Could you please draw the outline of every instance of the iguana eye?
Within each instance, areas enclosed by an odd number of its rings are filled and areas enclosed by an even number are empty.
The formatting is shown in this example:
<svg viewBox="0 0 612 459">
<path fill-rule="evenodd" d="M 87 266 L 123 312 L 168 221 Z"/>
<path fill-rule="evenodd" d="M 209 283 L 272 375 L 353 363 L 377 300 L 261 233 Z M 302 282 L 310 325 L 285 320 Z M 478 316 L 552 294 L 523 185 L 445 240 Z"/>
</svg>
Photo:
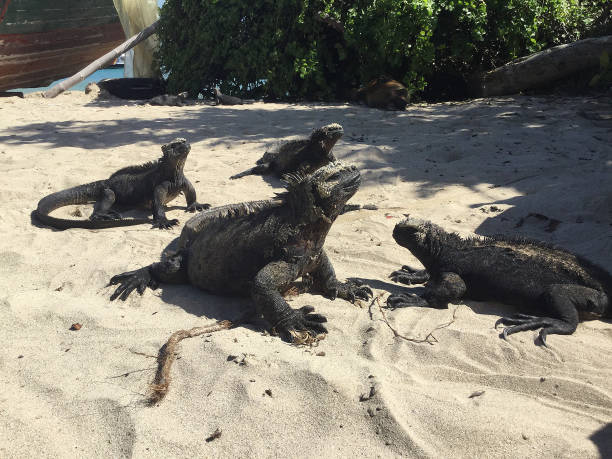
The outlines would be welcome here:
<svg viewBox="0 0 612 459">
<path fill-rule="evenodd" d="M 331 181 L 339 179 L 340 175 L 340 173 L 336 173 L 326 179 L 329 181 Z"/>
</svg>

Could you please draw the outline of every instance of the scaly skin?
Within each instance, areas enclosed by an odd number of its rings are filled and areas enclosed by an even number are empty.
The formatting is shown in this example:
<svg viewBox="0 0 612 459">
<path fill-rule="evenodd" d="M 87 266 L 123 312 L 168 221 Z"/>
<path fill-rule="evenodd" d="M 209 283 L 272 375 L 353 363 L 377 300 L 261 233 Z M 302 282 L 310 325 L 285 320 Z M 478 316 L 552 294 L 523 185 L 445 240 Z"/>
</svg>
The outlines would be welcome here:
<svg viewBox="0 0 612 459">
<path fill-rule="evenodd" d="M 111 208 L 115 204 L 133 206 L 152 207 L 154 228 L 166 229 L 178 224 L 178 219 L 168 220 L 165 215 L 164 205 L 176 197 L 180 192 L 184 193 L 187 203 L 187 211 L 192 212 L 207 209 L 210 205 L 197 203 L 195 189 L 183 173 L 183 167 L 191 147 L 185 139 L 178 138 L 170 143 L 162 146 L 163 155 L 158 161 L 124 168 L 114 173 L 107 179 L 75 187 L 48 195 L 39 201 L 37 209 L 33 212 L 33 216 L 44 224 L 60 229 L 77 228 L 94 229 L 150 223 L 149 219 L 121 219 L 121 215 Z M 71 220 L 52 217 L 48 214 L 59 207 L 95 202 L 93 212 L 89 220 Z"/>
<path fill-rule="evenodd" d="M 402 246 L 408 248 L 427 270 L 418 271 L 405 267 L 391 274 L 392 279 L 406 284 L 427 282 L 424 295 L 405 294 L 391 295 L 387 304 L 392 307 L 415 306 L 446 307 L 447 303 L 456 301 L 464 297 L 476 300 L 493 300 L 516 305 L 528 311 L 535 311 L 536 315 L 518 314 L 512 317 L 504 317 L 497 321 L 496 326 L 502 324 L 510 326 L 503 330 L 502 337 L 525 330 L 541 329 L 539 336 L 542 344 L 546 344 L 546 336 L 550 334 L 573 334 L 579 322 L 579 313 L 593 317 L 612 317 L 612 276 L 603 269 L 568 251 L 533 240 L 496 236 L 488 238 L 462 238 L 455 234 L 448 233 L 438 226 L 423 220 L 409 218 L 395 226 L 393 237 Z"/>
<path fill-rule="evenodd" d="M 215 100 L 217 105 L 241 105 L 245 102 L 240 98 L 232 96 L 222 94 L 218 88 L 215 88 L 214 91 Z"/>
<path fill-rule="evenodd" d="M 340 283 L 336 278 L 333 267 L 323 248 L 327 233 L 346 202 L 359 189 L 360 175 L 354 166 L 346 166 L 341 163 L 332 163 L 309 175 L 299 174 L 287 177 L 288 191 L 272 200 L 250 202 L 219 207 L 198 214 L 187 222 L 178 241 L 178 249 L 161 261 L 137 270 L 113 276 L 109 284 L 120 284 L 112 295 L 111 300 L 118 298 L 124 300 L 135 290 L 142 294 L 147 287 L 155 288 L 161 283 L 189 283 L 212 293 L 235 295 L 251 295 L 256 309 L 285 340 L 291 340 L 292 332 L 307 332 L 312 336 L 328 332 L 322 324 L 327 319 L 308 306 L 295 310 L 290 308 L 282 295 L 298 277 L 305 276 L 312 278 L 312 288 L 331 299 L 338 297 L 351 301 L 357 298 L 368 299 L 372 294 L 370 289 L 350 282 Z"/>
</svg>

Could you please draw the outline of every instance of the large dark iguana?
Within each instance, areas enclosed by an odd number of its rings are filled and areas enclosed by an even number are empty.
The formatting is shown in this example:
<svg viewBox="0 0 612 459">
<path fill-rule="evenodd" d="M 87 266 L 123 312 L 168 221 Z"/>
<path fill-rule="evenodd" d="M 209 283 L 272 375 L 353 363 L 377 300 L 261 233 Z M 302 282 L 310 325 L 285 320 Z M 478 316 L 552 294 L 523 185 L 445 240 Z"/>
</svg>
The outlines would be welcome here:
<svg viewBox="0 0 612 459">
<path fill-rule="evenodd" d="M 301 275 L 312 281 L 312 287 L 331 299 L 338 297 L 352 301 L 356 298 L 366 299 L 373 294 L 370 289 L 350 282 L 340 283 L 336 278 L 332 265 L 323 248 L 328 231 L 346 202 L 357 190 L 360 184 L 360 175 L 356 167 L 334 162 L 309 175 L 299 174 L 287 176 L 288 191 L 271 200 L 257 201 L 223 206 L 199 213 L 187 222 L 178 241 L 178 250 L 164 257 L 162 261 L 139 269 L 114 276 L 109 284 L 120 284 L 111 296 L 111 300 L 118 298 L 124 300 L 136 289 L 141 295 L 147 287 L 156 288 L 159 283 L 188 283 L 213 293 L 246 296 L 250 295 L 255 304 L 255 308 L 284 339 L 290 340 L 293 332 L 306 332 L 313 336 L 327 331 L 322 324 L 327 319 L 319 314 L 313 314 L 314 308 L 307 306 L 293 310 L 281 296 Z"/>
<path fill-rule="evenodd" d="M 159 160 L 141 165 L 125 167 L 119 170 L 106 179 L 74 187 L 48 195 L 40 200 L 37 208 L 33 213 L 36 218 L 45 224 L 59 229 L 78 228 L 96 229 L 150 223 L 149 219 L 122 219 L 120 214 L 110 208 L 115 204 L 133 206 L 151 206 L 153 210 L 153 225 L 163 230 L 179 223 L 177 219 L 169 220 L 165 216 L 164 205 L 176 197 L 181 191 L 185 194 L 188 212 L 209 208 L 210 204 L 199 204 L 196 200 L 196 193 L 194 187 L 184 175 L 183 168 L 191 147 L 185 139 L 178 138 L 162 146 L 163 155 Z M 94 210 L 89 220 L 71 220 L 53 217 L 48 214 L 58 208 L 69 205 L 90 203 L 95 201 Z"/>
<path fill-rule="evenodd" d="M 540 329 L 539 337 L 544 345 L 548 334 L 571 334 L 576 330 L 579 320 L 579 314 L 594 317 L 612 317 L 612 275 L 594 264 L 568 251 L 538 241 L 503 236 L 463 238 L 454 233 L 449 233 L 433 223 L 417 219 L 409 218 L 395 225 L 393 236 L 397 243 L 406 248 L 423 264 L 426 270 L 416 271 L 406 267 L 391 274 L 392 279 L 406 284 L 427 282 L 422 297 L 412 294 L 398 294 L 390 296 L 387 303 L 390 307 L 421 306 L 446 307 L 447 303 L 464 297 L 476 300 L 491 300 L 517 305 L 530 311 L 540 311 L 542 315 L 519 314 L 499 319 L 495 325 L 504 324 L 503 337 L 520 331 Z"/>
<path fill-rule="evenodd" d="M 265 152 L 262 158 L 256 161 L 256 166 L 243 172 L 230 177 L 231 180 L 254 174 L 261 175 L 272 174 L 281 178 L 284 174 L 300 172 L 309 174 L 318 168 L 336 160 L 331 150 L 344 133 L 341 125 L 333 123 L 314 130 L 310 136 L 284 142 L 274 150 Z"/>
</svg>

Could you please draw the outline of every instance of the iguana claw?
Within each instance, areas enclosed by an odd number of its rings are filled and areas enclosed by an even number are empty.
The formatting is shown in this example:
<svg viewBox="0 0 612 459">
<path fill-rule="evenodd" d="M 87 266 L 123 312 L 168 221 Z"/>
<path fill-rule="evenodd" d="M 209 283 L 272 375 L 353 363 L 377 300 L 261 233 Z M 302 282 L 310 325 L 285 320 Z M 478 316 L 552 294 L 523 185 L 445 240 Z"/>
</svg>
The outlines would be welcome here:
<svg viewBox="0 0 612 459">
<path fill-rule="evenodd" d="M 338 284 L 337 289 L 336 295 L 341 298 L 354 303 L 356 299 L 360 299 L 366 301 L 373 296 L 373 292 L 369 286 L 364 285 L 360 282 L 356 281 L 346 281 L 348 282 Z"/>
<path fill-rule="evenodd" d="M 112 277 L 109 282 L 108 286 L 112 285 L 121 284 L 115 290 L 109 299 L 112 301 L 119 297 L 124 302 L 135 289 L 141 296 L 148 287 L 155 290 L 158 286 L 157 280 L 153 279 L 147 266 L 140 269 L 119 274 Z"/>
<path fill-rule="evenodd" d="M 153 226 L 153 227 L 161 229 L 169 229 L 173 226 L 178 225 L 179 222 L 178 219 L 174 219 L 170 220 L 164 217 L 158 219 L 154 221 Z"/>
<path fill-rule="evenodd" d="M 296 332 L 305 331 L 314 337 L 320 334 L 328 333 L 327 328 L 321 324 L 327 322 L 326 317 L 320 314 L 313 314 L 314 307 L 310 306 L 304 306 L 297 310 L 291 309 L 290 314 L 280 319 L 274 326 L 277 332 L 281 337 L 285 341 L 291 342 L 293 340 L 292 331 Z"/>
</svg>

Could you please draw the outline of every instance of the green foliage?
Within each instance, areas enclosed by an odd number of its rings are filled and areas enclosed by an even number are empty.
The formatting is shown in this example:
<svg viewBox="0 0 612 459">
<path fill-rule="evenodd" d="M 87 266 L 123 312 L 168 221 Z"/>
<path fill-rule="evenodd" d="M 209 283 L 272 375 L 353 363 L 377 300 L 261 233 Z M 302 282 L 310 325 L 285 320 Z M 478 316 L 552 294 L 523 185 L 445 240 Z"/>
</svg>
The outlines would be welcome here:
<svg viewBox="0 0 612 459">
<path fill-rule="evenodd" d="M 384 74 L 399 80 L 413 92 L 428 90 L 442 91 L 445 84 L 464 84 L 470 75 L 544 48 L 582 38 L 591 30 L 608 30 L 611 0 L 252 0 L 166 0 L 161 12 L 159 59 L 172 91 L 206 92 L 218 85 L 224 93 L 246 97 L 268 97 L 274 99 L 347 99 L 354 88 Z"/>
</svg>

